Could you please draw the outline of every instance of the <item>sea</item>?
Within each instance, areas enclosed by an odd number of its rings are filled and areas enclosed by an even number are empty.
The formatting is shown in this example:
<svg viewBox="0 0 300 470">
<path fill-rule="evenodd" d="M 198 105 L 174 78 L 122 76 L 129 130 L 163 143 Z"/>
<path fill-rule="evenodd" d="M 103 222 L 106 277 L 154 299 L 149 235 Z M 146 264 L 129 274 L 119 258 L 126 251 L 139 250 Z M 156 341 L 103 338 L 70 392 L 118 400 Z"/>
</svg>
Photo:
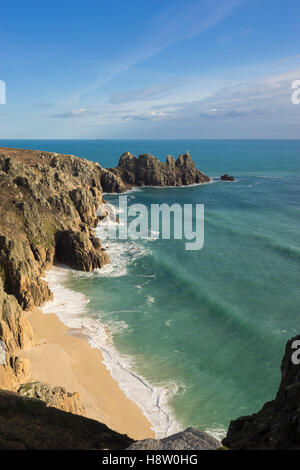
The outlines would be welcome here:
<svg viewBox="0 0 300 470">
<path fill-rule="evenodd" d="M 186 251 L 184 239 L 105 240 L 103 244 L 110 256 L 111 264 L 93 273 L 83 273 L 58 265 L 45 275 L 54 294 L 54 300 L 43 307 L 44 314 L 55 312 L 67 326 L 81 328 L 92 346 L 102 351 L 104 363 L 129 398 L 137 403 L 150 421 L 159 438 L 190 426 L 195 426 L 220 438 L 224 436 L 231 420 L 256 412 L 268 401 L 274 398 L 280 381 L 280 367 L 286 341 L 299 332 L 300 292 L 299 286 L 300 270 L 300 140 L 9 140 L 1 140 L 0 146 L 43 150 L 80 156 L 99 163 L 104 167 L 115 167 L 122 153 L 128 151 L 136 155 L 149 153 L 164 161 L 169 154 L 176 158 L 182 153 L 189 151 L 198 168 L 212 177 L 211 183 L 181 188 L 135 188 L 126 194 L 129 205 L 139 203 L 150 208 L 151 204 L 204 204 L 204 247 L 197 251 Z M 106 202 L 118 213 L 119 196 L 114 194 L 105 194 Z M 219 176 L 225 173 L 235 176 L 236 182 L 230 183 L 221 181 Z"/>
</svg>

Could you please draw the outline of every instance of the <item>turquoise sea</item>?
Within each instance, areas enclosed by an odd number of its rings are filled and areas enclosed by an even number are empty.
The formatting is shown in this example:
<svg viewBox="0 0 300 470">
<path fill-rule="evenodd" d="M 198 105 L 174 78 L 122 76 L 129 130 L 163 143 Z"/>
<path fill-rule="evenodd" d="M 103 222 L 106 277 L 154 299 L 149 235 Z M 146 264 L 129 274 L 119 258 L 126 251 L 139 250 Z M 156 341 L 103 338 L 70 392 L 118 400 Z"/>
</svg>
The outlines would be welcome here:
<svg viewBox="0 0 300 470">
<path fill-rule="evenodd" d="M 300 263 L 300 141 L 267 140 L 169 141 L 59 141 L 0 141 L 1 146 L 38 149 L 82 156 L 108 167 L 116 166 L 122 152 L 150 153 L 164 160 L 169 153 L 175 157 L 189 149 L 198 168 L 214 178 L 212 184 L 180 188 L 141 188 L 128 194 L 128 203 L 142 203 L 148 206 L 152 203 L 201 203 L 205 205 L 205 245 L 201 251 L 185 251 L 184 241 L 174 240 L 105 242 L 113 262 L 100 273 L 86 274 L 63 269 L 50 273 L 49 281 L 54 290 L 56 303 L 61 306 L 61 316 L 67 324 L 80 321 L 92 345 L 102 349 L 106 363 L 127 394 L 138 402 L 157 430 L 162 433 L 193 425 L 220 435 L 228 427 L 230 420 L 256 411 L 275 395 L 280 379 L 280 366 L 286 341 L 299 332 L 300 290 L 299 286 Z M 236 183 L 223 183 L 217 177 L 226 172 L 235 176 Z M 118 195 L 106 195 L 105 199 L 114 206 L 118 205 Z M 66 314 L 68 302 L 73 308 Z M 53 303 L 45 311 L 53 310 Z"/>
</svg>

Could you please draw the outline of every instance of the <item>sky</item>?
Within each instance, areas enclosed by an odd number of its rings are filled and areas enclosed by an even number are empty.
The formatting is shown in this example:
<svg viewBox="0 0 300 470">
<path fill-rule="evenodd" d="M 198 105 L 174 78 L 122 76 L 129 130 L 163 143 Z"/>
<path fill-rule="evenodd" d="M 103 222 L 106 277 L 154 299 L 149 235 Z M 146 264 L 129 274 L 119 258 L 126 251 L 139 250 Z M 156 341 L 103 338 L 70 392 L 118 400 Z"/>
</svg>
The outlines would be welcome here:
<svg viewBox="0 0 300 470">
<path fill-rule="evenodd" d="M 3 0 L 1 7 L 0 28 L 0 79 L 6 83 L 6 104 L 0 104 L 0 139 L 195 139 L 300 138 L 300 106 L 291 102 L 293 80 L 300 80 L 300 0 L 152 0 L 147 2 L 139 0 L 84 0 L 53 0 L 46 2 L 31 0 L 10 2 Z"/>
</svg>

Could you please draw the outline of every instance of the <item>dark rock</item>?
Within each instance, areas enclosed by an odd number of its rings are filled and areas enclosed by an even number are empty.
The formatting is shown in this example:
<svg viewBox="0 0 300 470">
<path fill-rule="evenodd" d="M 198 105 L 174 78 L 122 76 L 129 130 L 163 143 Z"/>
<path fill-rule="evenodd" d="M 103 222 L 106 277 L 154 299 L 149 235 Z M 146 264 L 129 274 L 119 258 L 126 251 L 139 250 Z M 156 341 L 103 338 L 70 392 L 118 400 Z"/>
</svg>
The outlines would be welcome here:
<svg viewBox="0 0 300 470">
<path fill-rule="evenodd" d="M 162 439 L 147 439 L 135 442 L 127 450 L 215 450 L 220 448 L 221 444 L 218 440 L 206 433 L 194 427 L 190 427 L 183 431 Z"/>
<path fill-rule="evenodd" d="M 79 231 L 70 230 L 56 233 L 56 247 L 55 252 L 56 260 L 59 262 L 68 264 L 72 268 L 90 272 L 96 268 L 102 268 L 105 264 L 109 262 L 109 258 L 106 252 L 102 248 L 100 240 L 93 236 L 84 225 Z"/>
<path fill-rule="evenodd" d="M 291 347 L 294 341 L 300 341 L 300 334 L 290 340 L 287 343 L 281 367 L 282 377 L 278 392 L 274 400 L 267 402 L 259 412 L 249 416 L 243 417 L 231 422 L 228 430 L 227 437 L 222 441 L 225 446 L 231 449 L 244 450 L 258 449 L 259 450 L 268 449 L 266 450 L 295 449 L 300 450 L 300 365 L 293 364 L 291 357 L 295 350 Z"/>
<path fill-rule="evenodd" d="M 236 180 L 235 179 L 234 177 L 227 174 L 225 174 L 221 176 L 221 180 L 224 181 L 232 182 Z"/>
<path fill-rule="evenodd" d="M 122 450 L 127 448 L 133 441 L 125 435 L 123 435 L 111 430 L 105 425 L 93 420 L 74 414 L 65 412 L 48 406 L 42 401 L 35 399 L 21 397 L 15 393 L 1 390 L 0 393 L 0 450 L 96 450 L 106 449 L 113 450 Z"/>
</svg>

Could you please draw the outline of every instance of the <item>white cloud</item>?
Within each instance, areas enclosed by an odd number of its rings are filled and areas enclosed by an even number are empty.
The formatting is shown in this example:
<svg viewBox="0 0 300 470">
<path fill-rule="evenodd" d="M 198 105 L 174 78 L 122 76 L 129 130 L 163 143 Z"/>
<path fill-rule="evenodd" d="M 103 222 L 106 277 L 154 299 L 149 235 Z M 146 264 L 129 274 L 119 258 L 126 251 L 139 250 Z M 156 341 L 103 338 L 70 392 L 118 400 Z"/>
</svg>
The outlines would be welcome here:
<svg viewBox="0 0 300 470">
<path fill-rule="evenodd" d="M 80 108 L 78 109 L 74 109 L 69 112 L 54 114 L 49 117 L 58 118 L 75 118 L 91 116 L 95 116 L 99 113 L 94 111 L 92 111 L 84 108 Z"/>
<path fill-rule="evenodd" d="M 238 118 L 257 117 L 261 116 L 269 117 L 271 116 L 279 119 L 291 117 L 299 118 L 300 106 L 299 108 L 292 104 L 291 99 L 291 84 L 293 80 L 300 77 L 300 69 L 286 73 L 271 77 L 244 82 L 220 89 L 216 91 L 209 96 L 199 100 L 193 100 L 186 102 L 174 102 L 152 106 L 140 113 L 136 112 L 123 116 L 123 120 L 147 120 L 151 121 L 166 120 L 188 120 L 217 119 L 222 120 Z"/>
</svg>

